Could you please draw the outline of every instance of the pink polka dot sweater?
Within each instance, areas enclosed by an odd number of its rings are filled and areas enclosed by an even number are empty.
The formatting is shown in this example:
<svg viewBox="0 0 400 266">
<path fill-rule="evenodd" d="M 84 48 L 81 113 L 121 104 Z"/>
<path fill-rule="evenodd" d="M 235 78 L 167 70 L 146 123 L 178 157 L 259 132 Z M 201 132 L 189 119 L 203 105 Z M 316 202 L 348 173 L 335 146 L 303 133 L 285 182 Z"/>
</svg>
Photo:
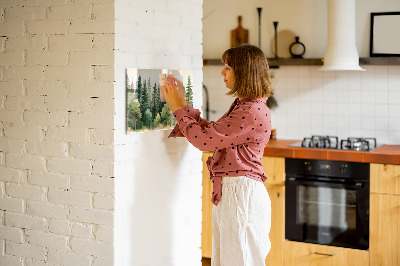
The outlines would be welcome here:
<svg viewBox="0 0 400 266">
<path fill-rule="evenodd" d="M 266 105 L 267 97 L 263 98 L 235 100 L 228 111 L 217 122 L 209 122 L 200 117 L 200 111 L 187 105 L 185 109 L 179 109 L 173 113 L 178 123 L 171 133 L 169 137 L 186 137 L 191 144 L 202 151 L 215 151 L 213 156 L 208 158 L 207 163 L 213 185 L 213 193 L 211 201 L 214 205 L 218 205 L 221 199 L 221 181 L 224 176 L 245 176 L 263 182 L 267 179 L 261 163 L 264 150 L 270 138 L 271 122 L 270 111 Z"/>
</svg>

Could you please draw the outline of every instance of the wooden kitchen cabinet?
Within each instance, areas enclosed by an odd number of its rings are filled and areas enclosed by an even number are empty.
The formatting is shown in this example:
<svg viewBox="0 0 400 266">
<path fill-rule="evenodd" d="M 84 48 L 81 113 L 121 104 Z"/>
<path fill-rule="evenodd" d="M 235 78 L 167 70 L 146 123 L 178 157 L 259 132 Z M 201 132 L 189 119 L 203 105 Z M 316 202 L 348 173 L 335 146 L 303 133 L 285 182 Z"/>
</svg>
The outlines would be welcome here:
<svg viewBox="0 0 400 266">
<path fill-rule="evenodd" d="M 287 266 L 348 266 L 364 266 L 369 265 L 369 255 L 368 251 L 353 249 L 339 247 L 320 245 L 298 242 L 290 241 L 286 240 L 284 244 L 285 248 L 284 249 L 285 254 L 284 265 Z"/>
<path fill-rule="evenodd" d="M 400 165 L 382 164 L 378 164 L 370 163 L 370 189 L 371 193 L 378 193 L 396 195 L 400 195 Z"/>
<path fill-rule="evenodd" d="M 202 257 L 211 258 L 212 252 L 212 207 L 213 205 L 211 201 L 212 191 L 212 183 L 210 180 L 210 175 L 206 163 L 208 157 L 214 154 L 210 152 L 204 152 L 202 156 L 203 166 L 203 179 L 202 184 L 203 188 L 202 197 L 202 228 L 201 241 Z"/>
<path fill-rule="evenodd" d="M 285 158 L 281 157 L 274 157 L 264 156 L 262 159 L 263 168 L 268 178 L 265 183 L 271 202 L 271 228 L 269 236 L 271 243 L 271 249 L 266 258 L 266 266 L 270 266 L 283 265 L 284 236 L 285 234 L 285 187 L 284 188 L 285 180 Z"/>
<path fill-rule="evenodd" d="M 284 171 L 284 165 L 285 159 L 282 157 L 263 157 L 262 161 L 264 168 L 264 170 L 268 178 L 265 184 L 266 187 L 271 200 L 272 210 L 272 216 L 270 238 L 272 246 L 270 251 L 266 259 L 266 265 L 283 265 L 284 221 L 284 182 L 285 178 Z M 206 152 L 203 155 L 203 183 L 202 206 L 202 257 L 210 258 L 212 254 L 212 205 L 211 201 L 212 189 L 212 184 L 210 181 L 210 176 L 206 164 L 207 158 L 214 153 Z"/>
<path fill-rule="evenodd" d="M 400 183 L 400 165 L 378 164 L 370 164 L 371 172 L 370 176 L 371 182 L 370 207 L 370 266 L 387 265 L 400 265 Z"/>
</svg>

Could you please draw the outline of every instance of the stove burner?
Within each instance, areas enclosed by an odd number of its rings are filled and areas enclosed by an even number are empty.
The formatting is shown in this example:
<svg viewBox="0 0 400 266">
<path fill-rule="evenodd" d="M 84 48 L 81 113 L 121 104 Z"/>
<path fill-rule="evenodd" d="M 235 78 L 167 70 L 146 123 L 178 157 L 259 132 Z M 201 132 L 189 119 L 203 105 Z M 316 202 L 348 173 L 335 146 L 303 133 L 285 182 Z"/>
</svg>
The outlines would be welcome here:
<svg viewBox="0 0 400 266">
<path fill-rule="evenodd" d="M 378 147 L 377 145 L 376 138 L 368 138 L 354 137 L 350 137 L 346 139 L 342 139 L 340 142 L 340 147 L 339 145 L 338 136 L 322 136 L 314 135 L 310 138 L 304 138 L 302 142 L 296 143 L 289 146 L 295 147 L 314 148 L 337 149 L 347 150 L 362 151 L 370 151 Z"/>
<path fill-rule="evenodd" d="M 314 135 L 310 138 L 304 138 L 302 142 L 301 147 L 316 148 L 327 148 L 338 149 L 338 137 L 334 136 L 320 136 Z"/>
<path fill-rule="evenodd" d="M 364 151 L 368 151 L 372 149 L 375 149 L 377 146 L 376 138 L 347 138 L 349 139 L 345 139 L 341 140 L 341 149 L 349 150 Z"/>
</svg>

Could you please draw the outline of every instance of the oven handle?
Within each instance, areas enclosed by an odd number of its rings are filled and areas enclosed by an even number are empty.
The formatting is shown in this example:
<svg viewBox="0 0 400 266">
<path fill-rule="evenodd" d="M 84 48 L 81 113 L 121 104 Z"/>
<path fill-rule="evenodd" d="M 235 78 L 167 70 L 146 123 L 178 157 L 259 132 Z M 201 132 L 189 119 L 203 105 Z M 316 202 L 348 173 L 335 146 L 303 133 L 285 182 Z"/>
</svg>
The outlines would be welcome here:
<svg viewBox="0 0 400 266">
<path fill-rule="evenodd" d="M 343 186 L 345 187 L 357 189 L 361 189 L 363 187 L 363 183 L 361 182 L 352 183 L 340 182 L 324 181 L 326 182 L 319 180 L 313 181 L 305 180 L 301 178 L 292 177 L 288 177 L 287 180 L 288 181 L 300 183 L 306 185 L 319 185 L 317 184 L 326 185 L 330 185 L 330 184 Z"/>
</svg>

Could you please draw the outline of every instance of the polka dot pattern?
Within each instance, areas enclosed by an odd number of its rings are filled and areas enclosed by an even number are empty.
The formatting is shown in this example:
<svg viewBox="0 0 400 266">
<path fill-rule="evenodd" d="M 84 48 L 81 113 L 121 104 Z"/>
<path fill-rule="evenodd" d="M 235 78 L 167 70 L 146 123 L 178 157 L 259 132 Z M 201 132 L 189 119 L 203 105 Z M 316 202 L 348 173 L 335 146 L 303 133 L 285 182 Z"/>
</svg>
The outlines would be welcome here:
<svg viewBox="0 0 400 266">
<path fill-rule="evenodd" d="M 209 122 L 200 117 L 200 111 L 193 108 L 188 104 L 184 110 L 180 109 L 173 113 L 179 123 L 173 130 L 169 137 L 186 137 L 190 142 L 194 146 L 202 151 L 215 151 L 214 155 L 207 160 L 207 166 L 210 172 L 210 178 L 213 184 L 213 192 L 212 201 L 214 205 L 217 205 L 221 199 L 221 181 L 224 176 L 245 176 L 259 181 L 264 182 L 267 178 L 263 170 L 261 159 L 263 155 L 263 151 L 269 140 L 269 134 L 271 127 L 270 111 L 266 106 L 267 97 L 264 98 L 235 100 L 228 111 L 217 122 Z"/>
</svg>

